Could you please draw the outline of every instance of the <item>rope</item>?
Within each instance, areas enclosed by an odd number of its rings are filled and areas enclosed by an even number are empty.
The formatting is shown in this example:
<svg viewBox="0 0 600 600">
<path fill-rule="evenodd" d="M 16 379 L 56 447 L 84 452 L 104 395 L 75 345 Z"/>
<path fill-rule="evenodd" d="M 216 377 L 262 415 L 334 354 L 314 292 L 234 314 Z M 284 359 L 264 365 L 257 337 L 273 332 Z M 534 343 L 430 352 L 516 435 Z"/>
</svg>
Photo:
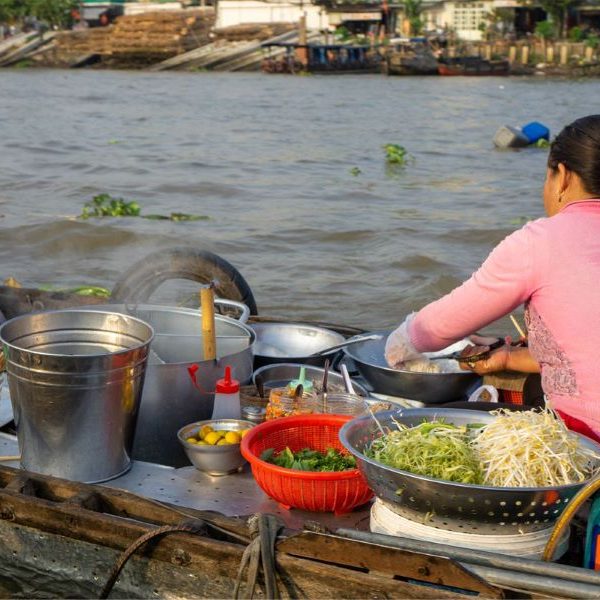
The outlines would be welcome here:
<svg viewBox="0 0 600 600">
<path fill-rule="evenodd" d="M 117 560 L 112 570 L 106 583 L 103 588 L 99 597 L 101 599 L 107 599 L 120 573 L 127 562 L 136 551 L 152 539 L 174 533 L 205 533 L 205 523 L 202 521 L 195 521 L 172 526 L 163 526 L 156 529 L 141 536 L 133 542 L 121 554 Z"/>
<path fill-rule="evenodd" d="M 251 540 L 244 550 L 237 576 L 233 596 L 236 600 L 242 598 L 246 600 L 253 599 L 257 584 L 259 573 L 262 569 L 265 586 L 266 598 L 270 600 L 280 600 L 280 595 L 276 575 L 275 546 L 279 533 L 285 527 L 275 516 L 266 514 L 255 514 L 249 518 L 247 523 Z M 161 537 L 174 533 L 185 533 L 206 534 L 207 527 L 245 543 L 246 539 L 213 523 L 195 518 L 195 520 L 184 522 L 180 524 L 159 527 L 141 536 L 129 545 L 120 555 L 111 571 L 99 597 L 99 599 L 107 599 L 122 570 L 131 556 L 149 541 Z M 192 516 L 181 510 L 173 509 L 157 501 L 150 502 L 186 516 Z M 241 595 L 241 590 L 244 573 L 247 568 L 245 595 Z"/>
<path fill-rule="evenodd" d="M 600 477 L 591 481 L 585 486 L 572 498 L 568 506 L 557 521 L 549 538 L 543 553 L 542 560 L 547 561 L 552 561 L 558 544 L 564 532 L 579 509 L 584 503 L 600 489 Z"/>
<path fill-rule="evenodd" d="M 279 600 L 280 596 L 277 585 L 275 555 L 275 543 L 279 532 L 283 525 L 274 515 L 256 514 L 248 518 L 248 526 L 252 540 L 244 551 L 238 572 L 233 597 L 237 600 L 241 598 L 248 600 L 253 598 L 260 569 L 262 569 L 265 585 L 266 599 Z M 248 570 L 244 595 L 241 595 L 241 586 L 245 569 Z"/>
</svg>

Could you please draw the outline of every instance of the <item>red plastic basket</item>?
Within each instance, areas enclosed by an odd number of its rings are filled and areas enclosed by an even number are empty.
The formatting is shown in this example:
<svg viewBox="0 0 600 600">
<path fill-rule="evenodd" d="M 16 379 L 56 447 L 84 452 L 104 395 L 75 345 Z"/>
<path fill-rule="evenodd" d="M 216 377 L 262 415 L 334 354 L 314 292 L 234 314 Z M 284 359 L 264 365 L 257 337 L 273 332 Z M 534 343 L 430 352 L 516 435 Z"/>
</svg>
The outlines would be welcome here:
<svg viewBox="0 0 600 600">
<path fill-rule="evenodd" d="M 329 447 L 346 452 L 338 437 L 339 431 L 344 424 L 353 418 L 348 415 L 313 414 L 308 415 L 285 417 L 265 422 L 251 429 L 242 440 L 241 451 L 250 464 L 256 481 L 266 494 L 287 508 L 292 507 L 310 511 L 344 513 L 367 502 L 374 495 L 357 469 L 339 472 L 308 472 L 280 467 L 263 461 L 259 457 L 264 450 L 272 448 L 277 452 L 288 447 L 295 452 L 307 447 L 324 453 Z"/>
</svg>

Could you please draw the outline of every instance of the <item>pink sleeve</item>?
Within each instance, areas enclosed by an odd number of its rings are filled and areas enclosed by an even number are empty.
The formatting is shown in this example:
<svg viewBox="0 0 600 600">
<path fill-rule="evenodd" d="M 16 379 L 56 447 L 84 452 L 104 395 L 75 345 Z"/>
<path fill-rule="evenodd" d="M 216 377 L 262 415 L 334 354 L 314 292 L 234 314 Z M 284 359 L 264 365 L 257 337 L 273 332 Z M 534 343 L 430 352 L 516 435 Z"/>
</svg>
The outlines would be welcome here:
<svg viewBox="0 0 600 600">
<path fill-rule="evenodd" d="M 412 321 L 409 330 L 411 341 L 419 352 L 440 350 L 500 318 L 527 300 L 534 291 L 532 244 L 530 227 L 526 226 L 504 239 L 492 252 L 478 270 L 464 283 L 445 296 L 421 309 Z"/>
</svg>

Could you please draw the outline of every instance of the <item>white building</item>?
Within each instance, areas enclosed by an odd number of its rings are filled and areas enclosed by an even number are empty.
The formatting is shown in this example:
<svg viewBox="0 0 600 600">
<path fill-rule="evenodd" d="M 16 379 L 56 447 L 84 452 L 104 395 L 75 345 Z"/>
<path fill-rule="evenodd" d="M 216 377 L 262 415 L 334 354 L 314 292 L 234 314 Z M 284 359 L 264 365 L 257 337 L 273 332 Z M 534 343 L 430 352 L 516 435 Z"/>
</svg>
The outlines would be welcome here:
<svg viewBox="0 0 600 600">
<path fill-rule="evenodd" d="M 449 29 L 453 31 L 459 39 L 470 41 L 478 41 L 483 38 L 483 34 L 490 22 L 490 16 L 496 8 L 515 8 L 519 6 L 517 0 L 435 0 L 431 2 L 425 1 L 421 19 L 425 22 L 425 30 L 440 30 Z"/>
<path fill-rule="evenodd" d="M 299 0 L 285 0 L 281 1 L 273 0 L 264 1 L 258 0 L 218 0 L 217 7 L 216 28 L 222 28 L 241 24 L 283 22 L 298 23 L 302 15 L 306 12 L 307 26 L 308 30 L 319 30 L 328 29 L 329 24 L 325 7 L 315 5 L 310 2 L 303 2 Z"/>
</svg>

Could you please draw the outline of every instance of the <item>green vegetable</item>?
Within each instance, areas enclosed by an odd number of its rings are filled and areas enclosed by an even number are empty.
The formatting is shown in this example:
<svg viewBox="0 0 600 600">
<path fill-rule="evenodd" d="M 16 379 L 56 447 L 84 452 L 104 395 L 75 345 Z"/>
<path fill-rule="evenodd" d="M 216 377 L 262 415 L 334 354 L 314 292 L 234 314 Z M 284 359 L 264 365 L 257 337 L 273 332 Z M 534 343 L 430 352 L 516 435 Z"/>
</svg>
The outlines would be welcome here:
<svg viewBox="0 0 600 600">
<path fill-rule="evenodd" d="M 403 146 L 396 144 L 385 144 L 384 148 L 386 155 L 386 160 L 388 164 L 395 164 L 400 166 L 404 166 L 410 161 L 414 160 L 413 158 L 407 151 Z"/>
<path fill-rule="evenodd" d="M 327 472 L 342 471 L 356 468 L 356 462 L 353 456 L 343 454 L 336 449 L 330 448 L 324 453 L 306 448 L 295 453 L 291 451 L 289 447 L 287 447 L 278 453 L 272 448 L 267 449 L 262 452 L 260 458 L 262 460 L 281 467 L 305 471 L 312 471 Z"/>
<path fill-rule="evenodd" d="M 85 203 L 82 211 L 81 218 L 86 219 L 93 217 L 139 217 L 152 220 L 170 220 L 175 222 L 207 220 L 210 217 L 203 215 L 195 215 L 178 212 L 173 212 L 168 215 L 153 214 L 147 215 L 141 215 L 141 208 L 137 202 L 133 201 L 128 202 L 122 198 L 115 198 L 105 193 L 94 196 L 91 202 Z"/>
<path fill-rule="evenodd" d="M 84 220 L 91 217 L 101 217 L 110 216 L 114 217 L 129 216 L 139 216 L 141 210 L 139 205 L 136 201 L 128 202 L 121 198 L 115 198 L 105 193 L 94 196 L 91 202 L 85 203 L 83 209 L 81 216 Z"/>
<path fill-rule="evenodd" d="M 416 427 L 409 427 L 398 423 L 398 429 L 373 441 L 365 453 L 369 457 L 391 467 L 438 479 L 469 484 L 481 484 L 483 477 L 478 458 L 469 445 L 470 436 L 468 427 L 460 427 L 440 421 L 423 422 Z"/>
</svg>

